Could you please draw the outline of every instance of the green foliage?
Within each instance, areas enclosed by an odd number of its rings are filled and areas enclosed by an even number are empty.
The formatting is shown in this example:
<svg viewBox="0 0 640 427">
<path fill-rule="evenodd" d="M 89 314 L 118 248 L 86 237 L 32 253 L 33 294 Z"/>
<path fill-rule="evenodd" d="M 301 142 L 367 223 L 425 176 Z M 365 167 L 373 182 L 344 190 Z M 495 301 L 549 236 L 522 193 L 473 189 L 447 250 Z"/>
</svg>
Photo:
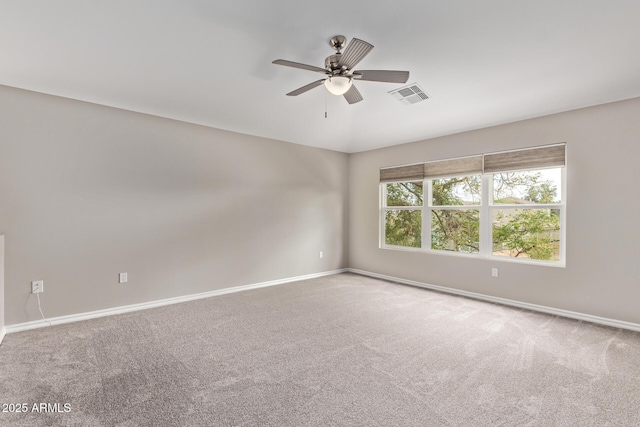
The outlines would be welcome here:
<svg viewBox="0 0 640 427">
<path fill-rule="evenodd" d="M 478 210 L 442 210 L 434 209 L 432 212 L 432 223 L 431 244 L 433 249 L 445 250 L 461 252 L 479 252 L 479 229 L 480 223 Z"/>
<path fill-rule="evenodd" d="M 431 247 L 435 249 L 462 252 L 479 252 L 479 211 L 475 209 L 459 210 L 433 209 L 432 214 Z M 454 206 L 479 204 L 480 200 L 481 181 L 480 176 L 459 177 L 446 179 L 435 179 L 432 186 L 433 206 Z"/>
<path fill-rule="evenodd" d="M 474 253 L 479 252 L 480 230 L 479 209 L 474 207 L 481 203 L 481 175 L 471 176 L 432 180 L 432 192 L 431 245 L 432 249 Z M 506 208 L 495 212 L 493 223 L 493 250 L 495 254 L 544 260 L 554 259 L 557 255 L 560 224 L 559 212 L 552 209 L 524 209 Z M 390 207 L 414 207 L 419 209 L 387 209 L 385 213 L 385 244 L 421 248 L 422 211 L 418 208 L 424 206 L 423 182 L 387 183 L 386 192 L 387 196 L 386 205 Z M 557 188 L 553 182 L 544 180 L 540 172 L 514 172 L 494 175 L 494 204 L 556 204 Z M 449 206 L 469 206 L 469 209 L 445 209 Z"/>
<path fill-rule="evenodd" d="M 386 212 L 385 239 L 386 244 L 419 248 L 421 247 L 421 241 L 422 219 L 420 210 L 390 210 Z"/>
<path fill-rule="evenodd" d="M 481 193 L 481 179 L 479 175 L 474 176 L 460 177 L 445 179 L 434 179 L 432 187 L 433 202 L 433 206 L 453 206 L 469 204 L 479 204 Z"/>
<path fill-rule="evenodd" d="M 494 215 L 493 228 L 493 248 L 494 254 L 501 254 L 516 257 L 526 257 L 539 260 L 551 260 L 557 256 L 558 242 L 557 233 L 560 228 L 559 212 L 548 209 L 505 209 Z M 544 180 L 540 172 L 512 172 L 494 175 L 494 203 L 499 204 L 548 204 L 557 203 L 557 188 L 553 182 Z"/>
<path fill-rule="evenodd" d="M 545 181 L 540 184 L 533 186 L 528 189 L 526 200 L 531 201 L 535 203 L 542 204 L 549 204 L 554 203 L 556 197 L 557 191 L 554 185 Z"/>
<path fill-rule="evenodd" d="M 543 181 L 541 172 L 509 172 L 494 174 L 494 183 L 493 187 L 494 193 L 494 203 L 517 203 L 519 199 L 526 202 L 531 202 L 539 204 L 544 203 L 556 203 L 557 189 L 554 183 L 549 181 Z"/>
<path fill-rule="evenodd" d="M 393 183 L 387 184 L 387 206 L 423 206 L 423 182 L 404 182 L 402 183 Z"/>
<path fill-rule="evenodd" d="M 553 259 L 559 242 L 554 236 L 560 226 L 560 215 L 552 209 L 506 209 L 495 216 L 493 227 L 493 243 L 494 253 L 507 250 L 509 255 L 516 257 L 523 256 L 539 260 L 548 260 Z"/>
<path fill-rule="evenodd" d="M 422 214 L 420 210 L 387 210 L 385 220 L 385 244 L 421 248 Z M 387 183 L 387 206 L 412 206 L 421 207 L 423 204 L 423 182 Z"/>
</svg>

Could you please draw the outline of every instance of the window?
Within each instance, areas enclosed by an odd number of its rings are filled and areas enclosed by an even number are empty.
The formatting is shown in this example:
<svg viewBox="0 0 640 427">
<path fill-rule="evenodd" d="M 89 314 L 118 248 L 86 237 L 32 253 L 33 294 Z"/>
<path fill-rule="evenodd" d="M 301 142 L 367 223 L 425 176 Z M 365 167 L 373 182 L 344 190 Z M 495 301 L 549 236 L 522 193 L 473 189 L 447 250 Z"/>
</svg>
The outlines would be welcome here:
<svg viewBox="0 0 640 427">
<path fill-rule="evenodd" d="M 564 219 L 565 203 L 564 186 L 565 144 L 537 148 L 438 161 L 421 164 L 381 169 L 381 248 L 412 248 L 428 252 L 465 254 L 472 256 L 562 265 L 564 261 Z"/>
<path fill-rule="evenodd" d="M 481 175 L 476 175 L 434 179 L 427 182 L 431 194 L 429 207 L 431 226 L 431 249 L 459 252 L 478 253 L 480 249 L 480 212 L 479 208 L 481 204 Z"/>
<path fill-rule="evenodd" d="M 421 248 L 422 226 L 423 184 L 422 180 L 415 182 L 402 182 L 386 184 L 385 191 L 385 212 L 384 216 L 385 244 L 417 248 Z"/>
<path fill-rule="evenodd" d="M 560 261 L 561 219 L 563 210 L 562 197 L 562 168 L 499 173 L 492 174 L 492 184 L 493 188 L 491 212 L 492 230 L 492 255 L 552 261 Z"/>
</svg>

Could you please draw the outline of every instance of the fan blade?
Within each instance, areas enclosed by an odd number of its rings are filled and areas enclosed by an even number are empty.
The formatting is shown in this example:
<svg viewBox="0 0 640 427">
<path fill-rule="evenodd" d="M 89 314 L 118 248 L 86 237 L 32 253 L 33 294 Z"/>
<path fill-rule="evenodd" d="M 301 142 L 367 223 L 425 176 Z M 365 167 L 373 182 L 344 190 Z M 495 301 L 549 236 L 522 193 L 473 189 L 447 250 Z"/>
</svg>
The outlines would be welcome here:
<svg viewBox="0 0 640 427">
<path fill-rule="evenodd" d="M 400 71 L 378 70 L 357 70 L 353 72 L 353 78 L 364 81 L 388 82 L 393 83 L 406 83 L 409 77 L 409 71 Z"/>
<path fill-rule="evenodd" d="M 348 91 L 343 95 L 349 104 L 353 104 L 359 102 L 363 100 L 362 96 L 358 90 L 355 85 L 352 84 L 352 85 Z"/>
<path fill-rule="evenodd" d="M 308 91 L 314 88 L 323 84 L 325 80 L 326 79 L 322 79 L 306 85 L 286 94 L 288 96 L 296 96 Z"/>
<path fill-rule="evenodd" d="M 317 67 L 287 60 L 277 59 L 272 62 L 273 64 L 286 66 L 301 69 L 318 72 L 324 74 L 329 74 L 327 70 Z"/>
<path fill-rule="evenodd" d="M 372 50 L 374 46 L 369 43 L 356 38 L 353 38 L 346 48 L 344 52 L 340 55 L 340 59 L 338 65 L 341 67 L 346 67 L 349 71 L 354 67 Z"/>
</svg>

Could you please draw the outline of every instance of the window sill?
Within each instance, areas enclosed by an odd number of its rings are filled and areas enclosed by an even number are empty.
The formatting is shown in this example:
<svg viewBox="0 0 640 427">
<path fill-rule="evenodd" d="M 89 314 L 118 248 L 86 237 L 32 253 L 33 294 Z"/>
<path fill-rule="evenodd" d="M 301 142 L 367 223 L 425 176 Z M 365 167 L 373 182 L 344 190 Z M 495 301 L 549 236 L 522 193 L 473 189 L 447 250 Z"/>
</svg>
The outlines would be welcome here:
<svg viewBox="0 0 640 427">
<path fill-rule="evenodd" d="M 503 262 L 530 265 L 536 265 L 545 267 L 566 268 L 566 263 L 559 261 L 546 261 L 521 258 L 513 258 L 490 255 L 488 256 L 482 255 L 478 253 L 469 253 L 448 251 L 432 250 L 428 249 L 407 247 L 388 245 L 382 245 L 378 247 L 384 250 L 388 250 L 406 252 L 421 253 L 430 255 L 434 255 L 454 257 L 465 258 L 470 259 L 485 260 L 493 262 Z"/>
</svg>

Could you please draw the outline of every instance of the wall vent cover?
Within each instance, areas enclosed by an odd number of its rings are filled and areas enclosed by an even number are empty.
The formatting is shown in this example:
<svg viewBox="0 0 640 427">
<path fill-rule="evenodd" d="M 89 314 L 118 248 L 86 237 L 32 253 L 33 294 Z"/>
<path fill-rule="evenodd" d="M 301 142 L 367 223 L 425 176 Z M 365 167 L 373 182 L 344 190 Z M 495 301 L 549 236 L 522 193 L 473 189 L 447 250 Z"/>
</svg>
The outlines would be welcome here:
<svg viewBox="0 0 640 427">
<path fill-rule="evenodd" d="M 430 98 L 419 86 L 416 82 L 402 87 L 389 92 L 393 96 L 397 99 L 402 103 L 408 105 L 413 104 L 424 101 Z"/>
</svg>

